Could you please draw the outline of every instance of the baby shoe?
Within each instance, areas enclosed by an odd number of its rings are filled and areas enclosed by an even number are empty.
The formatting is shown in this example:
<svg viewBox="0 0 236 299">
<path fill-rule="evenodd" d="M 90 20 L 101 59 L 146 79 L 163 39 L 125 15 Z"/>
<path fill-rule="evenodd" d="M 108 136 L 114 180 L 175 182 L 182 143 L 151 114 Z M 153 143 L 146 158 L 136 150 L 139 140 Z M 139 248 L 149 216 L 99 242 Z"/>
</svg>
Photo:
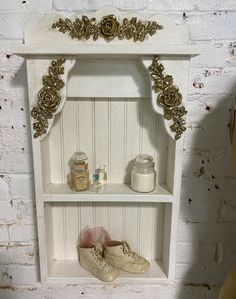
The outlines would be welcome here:
<svg viewBox="0 0 236 299">
<path fill-rule="evenodd" d="M 80 265 L 85 269 L 92 273 L 95 276 L 102 281 L 106 282 L 110 282 L 114 280 L 118 275 L 119 274 L 119 270 L 115 268 L 106 261 L 103 257 L 101 251 L 94 246 L 93 247 L 87 248 L 80 247 L 79 250 L 79 257 Z"/>
<path fill-rule="evenodd" d="M 128 243 L 125 241 L 117 242 L 119 241 L 108 241 L 104 246 L 104 250 L 103 254 L 106 261 L 115 267 L 124 271 L 133 273 L 137 274 L 141 273 L 145 273 L 148 270 L 149 266 L 149 262 L 144 258 L 132 251 Z"/>
</svg>

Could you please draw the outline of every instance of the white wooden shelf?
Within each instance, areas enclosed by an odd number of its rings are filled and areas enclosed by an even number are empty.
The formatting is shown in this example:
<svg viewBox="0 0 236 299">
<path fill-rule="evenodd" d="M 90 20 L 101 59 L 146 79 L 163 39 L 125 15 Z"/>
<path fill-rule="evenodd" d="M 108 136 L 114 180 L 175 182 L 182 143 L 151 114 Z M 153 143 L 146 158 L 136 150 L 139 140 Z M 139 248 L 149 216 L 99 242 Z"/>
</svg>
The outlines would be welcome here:
<svg viewBox="0 0 236 299">
<path fill-rule="evenodd" d="M 29 111 L 37 105 L 38 93 L 42 88 L 42 77 L 48 74 L 48 69 L 53 59 L 65 55 L 64 72 L 60 79 L 66 84 L 60 91 L 61 102 L 54 116 L 49 122 L 48 133 L 42 138 L 32 140 L 39 249 L 40 272 L 41 282 L 64 283 L 100 283 L 100 281 L 79 266 L 77 246 L 80 242 L 81 234 L 87 228 L 102 227 L 108 232 L 113 240 L 126 240 L 134 251 L 151 261 L 151 266 L 148 272 L 142 275 L 133 275 L 122 271 L 115 282 L 140 284 L 169 283 L 175 279 L 175 267 L 182 166 L 182 140 L 176 141 L 170 127 L 172 122 L 163 118 L 163 109 L 157 100 L 158 96 L 152 88 L 153 83 L 149 70 L 154 56 L 158 55 L 163 66 L 165 75 L 171 75 L 182 96 L 182 105 L 185 106 L 187 95 L 189 64 L 191 57 L 199 54 L 200 49 L 189 43 L 189 30 L 184 26 L 178 26 L 165 15 L 152 16 L 151 20 L 163 25 L 163 29 L 145 39 L 144 43 L 115 39 L 110 42 L 100 39 L 96 42 L 91 39 L 87 41 L 72 40 L 69 35 L 52 29 L 52 23 L 64 16 L 48 15 L 36 26 L 25 31 L 25 44 L 16 46 L 14 53 L 27 58 L 27 65 L 29 100 Z M 67 184 L 70 171 L 70 160 L 75 151 L 83 151 L 87 153 L 90 179 L 100 165 L 106 165 L 108 184 L 102 192 L 94 193 L 89 191 L 79 192 L 72 191 Z M 155 163 L 157 188 L 151 193 L 137 193 L 130 189 L 131 172 L 135 156 L 146 153 L 152 156 Z M 108 6 L 100 9 L 92 16 L 99 20 L 104 16 L 113 14 L 120 20 L 130 16 L 123 15 L 113 7 Z M 31 117 L 32 132 L 34 121 Z M 137 19 L 144 19 L 138 14 Z"/>
<path fill-rule="evenodd" d="M 64 260 L 62 261 L 54 261 L 54 263 L 49 271 L 48 282 L 55 283 L 102 283 L 97 279 L 90 273 L 82 268 L 77 260 Z M 117 279 L 116 278 L 116 283 L 133 283 L 137 284 L 141 283 L 142 284 L 163 283 L 167 281 L 167 277 L 163 270 L 163 265 L 161 261 L 150 261 L 150 267 L 148 272 L 144 274 L 134 274 L 121 271 Z"/>
<path fill-rule="evenodd" d="M 132 190 L 129 185 L 123 184 L 108 184 L 101 192 L 97 193 L 92 192 L 88 190 L 80 192 L 76 192 L 71 190 L 67 184 L 50 184 L 46 186 L 44 194 L 44 201 L 47 202 L 65 202 L 69 201 L 80 202 L 90 201 L 109 202 L 159 202 L 168 203 L 174 201 L 174 196 L 168 191 L 168 187 L 165 185 L 158 185 L 154 191 L 149 193 L 139 193 Z"/>
</svg>

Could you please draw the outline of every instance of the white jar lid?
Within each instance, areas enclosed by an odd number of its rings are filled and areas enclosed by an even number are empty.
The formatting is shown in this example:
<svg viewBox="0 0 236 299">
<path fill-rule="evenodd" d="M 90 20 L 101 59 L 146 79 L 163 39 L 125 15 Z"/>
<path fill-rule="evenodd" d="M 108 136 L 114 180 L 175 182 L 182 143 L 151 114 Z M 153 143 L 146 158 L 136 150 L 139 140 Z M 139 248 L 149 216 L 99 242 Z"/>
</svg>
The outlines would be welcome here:
<svg viewBox="0 0 236 299">
<path fill-rule="evenodd" d="M 138 155 L 135 159 L 135 161 L 136 163 L 145 164 L 149 163 L 153 161 L 153 157 L 147 154 L 142 154 Z"/>
</svg>

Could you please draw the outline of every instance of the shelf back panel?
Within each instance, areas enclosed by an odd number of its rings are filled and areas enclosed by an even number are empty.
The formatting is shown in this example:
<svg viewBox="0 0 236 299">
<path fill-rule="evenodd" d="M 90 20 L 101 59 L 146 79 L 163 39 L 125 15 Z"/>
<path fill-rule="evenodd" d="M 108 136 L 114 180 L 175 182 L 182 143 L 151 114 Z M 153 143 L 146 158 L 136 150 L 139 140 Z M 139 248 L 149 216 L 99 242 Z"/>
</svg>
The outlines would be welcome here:
<svg viewBox="0 0 236 299">
<path fill-rule="evenodd" d="M 118 94 L 119 97 L 134 98 L 150 97 L 151 92 L 150 89 L 150 80 L 146 71 L 141 63 L 138 59 L 109 59 L 77 59 L 73 68 L 69 74 L 67 92 L 68 97 L 103 97 L 116 98 Z"/>
</svg>

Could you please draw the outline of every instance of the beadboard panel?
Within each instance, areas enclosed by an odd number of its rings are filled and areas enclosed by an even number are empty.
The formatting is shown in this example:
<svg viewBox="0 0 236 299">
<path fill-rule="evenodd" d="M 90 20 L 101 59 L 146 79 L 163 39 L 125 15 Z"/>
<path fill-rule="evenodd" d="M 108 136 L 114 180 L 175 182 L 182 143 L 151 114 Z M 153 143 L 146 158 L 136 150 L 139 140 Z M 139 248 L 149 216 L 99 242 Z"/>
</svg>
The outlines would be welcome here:
<svg viewBox="0 0 236 299">
<path fill-rule="evenodd" d="M 77 247 L 80 239 L 80 233 L 88 228 L 103 227 L 108 231 L 112 239 L 117 240 L 127 240 L 133 250 L 144 256 L 150 260 L 161 260 L 163 254 L 162 250 L 163 244 L 164 224 L 165 204 L 147 203 L 83 203 L 48 203 L 45 210 L 49 209 L 50 213 L 46 213 L 47 221 L 53 224 L 50 233 L 51 237 L 47 236 L 47 242 L 51 242 L 47 247 L 49 257 L 58 260 L 74 260 L 78 259 Z"/>
<path fill-rule="evenodd" d="M 69 166 L 69 162 L 74 152 L 80 150 L 87 153 L 90 173 L 90 178 L 96 169 L 100 165 L 106 164 L 109 183 L 130 183 L 130 176 L 133 165 L 133 160 L 139 153 L 146 153 L 152 155 L 156 164 L 158 184 L 165 184 L 167 179 L 168 147 L 169 138 L 164 128 L 163 121 L 152 109 L 151 101 L 145 98 L 141 99 L 132 99 L 118 98 L 114 99 L 92 98 L 69 98 L 66 102 L 65 106 L 62 112 L 56 116 L 53 126 L 50 133 L 42 142 L 42 147 L 44 150 L 44 157 L 47 148 L 49 157 L 42 162 L 46 164 L 42 169 L 50 169 L 50 177 L 48 183 L 56 184 L 67 183 L 67 179 L 70 171 Z M 49 143 L 47 147 L 43 143 Z"/>
</svg>

